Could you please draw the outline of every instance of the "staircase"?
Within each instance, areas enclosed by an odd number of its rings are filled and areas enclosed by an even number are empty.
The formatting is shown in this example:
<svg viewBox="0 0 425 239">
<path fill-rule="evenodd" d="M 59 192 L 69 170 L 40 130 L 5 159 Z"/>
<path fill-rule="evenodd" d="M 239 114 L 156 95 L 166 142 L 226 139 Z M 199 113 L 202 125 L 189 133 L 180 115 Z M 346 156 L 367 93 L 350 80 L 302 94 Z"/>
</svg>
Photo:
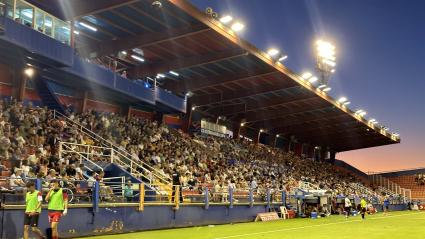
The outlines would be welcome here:
<svg viewBox="0 0 425 239">
<path fill-rule="evenodd" d="M 65 142 L 60 143 L 60 148 L 61 156 L 62 158 L 64 153 L 75 153 L 86 162 L 88 162 L 88 167 L 92 167 L 99 168 L 99 162 L 103 162 L 114 163 L 126 170 L 133 176 L 143 181 L 148 187 L 157 192 L 163 194 L 171 191 L 172 182 L 169 176 L 164 174 L 143 161 L 133 159 L 131 155 L 125 150 L 109 141 L 78 123 L 70 119 L 65 115 L 57 111 L 53 111 L 54 118 L 65 121 L 67 125 L 80 131 L 80 133 L 90 138 L 95 142 L 96 146 L 82 145 Z"/>
<path fill-rule="evenodd" d="M 65 114 L 65 110 L 61 103 L 60 102 L 57 96 L 51 88 L 48 83 L 47 80 L 41 77 L 36 77 L 34 80 L 36 90 L 43 103 L 43 105 L 62 114 Z"/>
</svg>

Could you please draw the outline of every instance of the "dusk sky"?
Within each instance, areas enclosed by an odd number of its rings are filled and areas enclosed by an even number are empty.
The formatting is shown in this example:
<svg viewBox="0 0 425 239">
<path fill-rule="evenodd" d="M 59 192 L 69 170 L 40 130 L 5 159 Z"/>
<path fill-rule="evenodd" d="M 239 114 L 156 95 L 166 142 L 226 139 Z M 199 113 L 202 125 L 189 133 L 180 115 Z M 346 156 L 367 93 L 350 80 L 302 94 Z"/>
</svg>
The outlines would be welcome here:
<svg viewBox="0 0 425 239">
<path fill-rule="evenodd" d="M 364 171 L 382 171 L 421 167 L 425 167 L 425 18 L 425 0 L 420 0 L 215 0 L 190 0 L 203 11 L 208 6 L 221 15 L 231 14 L 235 19 L 243 21 L 246 26 L 241 36 L 263 50 L 276 46 L 290 57 L 283 63 L 295 72 L 314 71 L 313 42 L 319 38 L 333 42 L 337 48 L 337 61 L 336 72 L 329 82 L 332 88 L 331 95 L 335 97 L 345 96 L 352 102 L 350 109 L 363 109 L 367 111 L 367 118 L 375 118 L 393 131 L 401 134 L 402 144 L 351 151 L 337 154 L 337 158 L 343 160 Z"/>
</svg>

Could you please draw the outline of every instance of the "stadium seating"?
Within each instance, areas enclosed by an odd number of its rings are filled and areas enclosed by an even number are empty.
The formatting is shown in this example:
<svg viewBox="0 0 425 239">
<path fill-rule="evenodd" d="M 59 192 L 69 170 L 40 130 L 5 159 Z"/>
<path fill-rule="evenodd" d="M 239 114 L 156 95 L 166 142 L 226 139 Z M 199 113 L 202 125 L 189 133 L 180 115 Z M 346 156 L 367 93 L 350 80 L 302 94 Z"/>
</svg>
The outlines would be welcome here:
<svg viewBox="0 0 425 239">
<path fill-rule="evenodd" d="M 155 122 L 139 118 L 128 118 L 119 115 L 92 111 L 80 114 L 70 113 L 68 119 L 91 130 L 93 138 L 89 138 L 87 133 L 75 127 L 68 120 L 53 117 L 54 113 L 46 109 L 23 106 L 16 102 L 3 102 L 2 114 L 8 116 L 7 125 L 11 126 L 10 132 L 16 132 L 9 135 L 10 147 L 2 156 L 5 160 L 5 167 L 11 171 L 4 171 L 4 175 L 10 175 L 13 166 L 22 167 L 21 159 L 25 159 L 37 150 L 45 151 L 47 157 L 51 157 L 47 163 L 49 167 L 60 171 L 59 165 L 50 161 L 66 160 L 76 163 L 70 155 L 63 159 L 58 159 L 57 144 L 54 137 L 58 137 L 57 141 L 76 143 L 84 145 L 99 145 L 103 142 L 97 138 L 105 138 L 118 148 L 130 155 L 131 159 L 149 166 L 161 173 L 170 176 L 175 170 L 179 171 L 182 177 L 183 194 L 188 197 L 193 197 L 202 193 L 202 189 L 207 187 L 213 192 L 225 192 L 230 185 L 235 188 L 234 197 L 244 198 L 248 197 L 248 188 L 255 182 L 259 194 L 265 194 L 265 188 L 273 188 L 274 191 L 287 190 L 298 186 L 299 182 L 307 182 L 315 187 L 332 191 L 336 194 L 348 195 L 358 193 L 366 193 L 365 189 L 361 191 L 358 186 L 353 186 L 352 182 L 361 182 L 358 178 L 348 173 L 337 170 L 330 164 L 302 158 L 291 153 L 261 145 L 257 145 L 247 142 L 202 135 L 190 136 Z M 41 136 L 23 133 L 19 131 L 20 123 L 13 123 L 15 114 L 20 115 L 24 126 L 24 130 L 36 130 L 40 132 Z M 39 173 L 41 165 L 46 158 L 39 156 L 28 173 L 35 175 Z M 29 144 L 21 145 L 16 139 L 20 137 Z M 33 120 L 44 122 L 37 126 Z M 16 157 L 18 151 L 19 161 L 11 157 Z"/>
<path fill-rule="evenodd" d="M 404 188 L 411 189 L 412 196 L 412 200 L 413 199 L 424 201 L 425 199 L 425 185 L 421 185 L 417 180 L 417 176 L 415 175 L 401 175 L 403 176 L 392 177 L 390 178 L 393 182 L 398 184 L 402 187 Z"/>
</svg>

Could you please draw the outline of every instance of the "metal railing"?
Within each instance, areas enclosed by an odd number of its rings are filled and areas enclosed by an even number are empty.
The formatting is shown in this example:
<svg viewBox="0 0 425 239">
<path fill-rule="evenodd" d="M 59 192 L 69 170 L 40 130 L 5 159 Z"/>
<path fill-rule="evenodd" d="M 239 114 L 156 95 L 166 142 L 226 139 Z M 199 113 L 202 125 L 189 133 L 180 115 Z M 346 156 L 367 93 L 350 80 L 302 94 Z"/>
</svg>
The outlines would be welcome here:
<svg viewBox="0 0 425 239">
<path fill-rule="evenodd" d="M 60 119 L 64 120 L 67 124 L 79 130 L 83 135 L 87 136 L 94 141 L 97 142 L 98 146 L 106 148 L 111 150 L 111 161 L 126 167 L 130 169 L 131 174 L 141 178 L 148 183 L 149 186 L 154 184 L 154 183 L 166 185 L 171 185 L 171 180 L 169 176 L 164 174 L 159 170 L 154 168 L 145 162 L 141 160 L 133 160 L 131 155 L 125 150 L 106 139 L 105 139 L 91 130 L 72 120 L 65 115 L 58 112 L 54 110 L 53 113 L 55 119 Z"/>
<path fill-rule="evenodd" d="M 318 185 L 308 182 L 302 181 L 300 181 L 299 184 L 298 189 L 305 190 L 305 191 L 314 190 L 318 190 L 320 189 Z"/>
<path fill-rule="evenodd" d="M 98 170 L 102 170 L 103 168 L 96 163 L 97 159 L 96 157 L 102 156 L 101 157 L 107 156 L 101 153 L 95 152 L 93 152 L 93 149 L 103 148 L 101 147 L 78 144 L 64 142 L 60 142 L 59 145 L 59 158 L 63 158 L 69 155 L 70 154 L 76 154 L 79 158 L 79 162 L 80 164 L 84 164 L 84 168 L 90 171 L 94 170 L 86 164 L 88 163 L 90 165 L 94 166 L 94 168 Z"/>
<path fill-rule="evenodd" d="M 351 186 L 359 192 L 363 194 L 366 194 L 373 195 L 376 193 L 373 190 L 359 183 L 351 183 Z"/>
<path fill-rule="evenodd" d="M 7 205 L 21 205 L 25 204 L 25 194 L 28 189 L 27 189 L 25 184 L 30 181 L 34 182 L 37 190 L 41 192 L 44 198 L 51 188 L 50 181 L 43 178 L 36 178 L 24 177 L 20 178 L 0 177 L 0 185 L 2 189 L 0 194 L 3 196 L 1 202 Z M 64 178 L 55 178 L 60 181 L 58 182 L 63 191 L 67 194 L 68 202 L 72 204 L 79 203 L 90 203 L 92 200 L 93 187 L 95 186 L 96 180 L 91 181 L 89 180 L 79 180 Z M 125 181 L 125 176 L 120 177 L 113 177 L 103 178 L 99 188 L 101 201 L 112 201 L 117 202 L 124 201 Z M 11 186 L 11 180 L 14 180 L 14 186 Z"/>
<path fill-rule="evenodd" d="M 369 174 L 368 176 L 370 181 L 373 185 L 378 187 L 379 190 L 383 193 L 393 196 L 399 196 L 403 197 L 407 201 L 411 201 L 411 190 L 409 189 L 403 188 L 397 184 L 389 180 L 389 179 L 378 174 Z"/>
</svg>

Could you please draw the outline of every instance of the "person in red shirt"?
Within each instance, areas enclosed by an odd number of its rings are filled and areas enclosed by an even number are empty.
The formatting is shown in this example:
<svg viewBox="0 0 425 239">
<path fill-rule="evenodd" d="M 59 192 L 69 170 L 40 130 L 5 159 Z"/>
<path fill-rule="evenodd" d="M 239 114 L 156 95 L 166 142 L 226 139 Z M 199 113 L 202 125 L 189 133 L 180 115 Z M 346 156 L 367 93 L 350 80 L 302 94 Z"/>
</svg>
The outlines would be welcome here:
<svg viewBox="0 0 425 239">
<path fill-rule="evenodd" d="M 47 195 L 45 200 L 48 202 L 48 214 L 49 220 L 51 227 L 52 232 L 51 233 L 51 239 L 59 239 L 58 232 L 58 225 L 61 217 L 67 215 L 68 200 L 66 192 L 63 192 L 58 180 L 55 179 L 51 181 L 51 188 Z"/>
</svg>

